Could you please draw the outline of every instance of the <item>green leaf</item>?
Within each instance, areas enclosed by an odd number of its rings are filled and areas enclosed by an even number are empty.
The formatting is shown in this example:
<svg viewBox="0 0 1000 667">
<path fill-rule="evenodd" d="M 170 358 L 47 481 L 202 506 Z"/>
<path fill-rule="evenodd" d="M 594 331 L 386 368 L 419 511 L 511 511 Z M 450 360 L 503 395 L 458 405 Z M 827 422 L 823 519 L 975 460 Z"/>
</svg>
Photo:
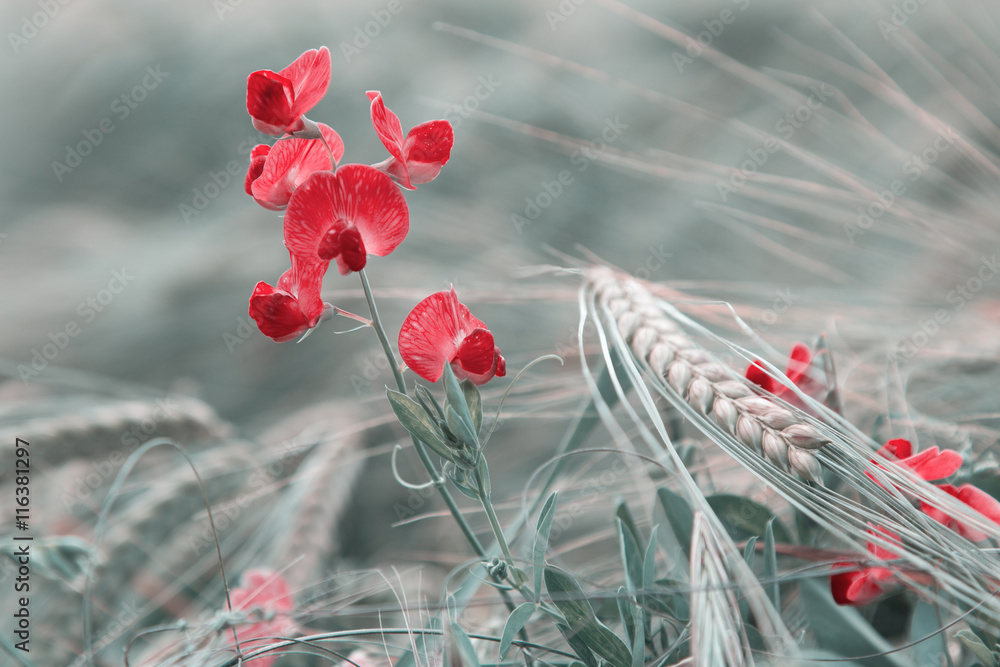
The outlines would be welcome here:
<svg viewBox="0 0 1000 667">
<path fill-rule="evenodd" d="M 431 416 L 432 420 L 436 419 L 441 420 L 445 419 L 444 411 L 434 396 L 427 388 L 422 385 L 414 383 L 414 395 L 427 414 Z"/>
<path fill-rule="evenodd" d="M 483 413 L 482 398 L 477 386 L 469 380 L 465 380 L 461 384 L 462 391 L 473 422 L 474 430 L 478 436 L 481 429 Z"/>
<path fill-rule="evenodd" d="M 449 364 L 445 364 L 443 376 L 447 401 L 447 405 L 445 411 L 449 426 L 456 435 L 469 437 L 462 439 L 477 450 L 479 443 L 478 436 L 475 431 L 474 424 L 465 395 Z M 452 410 L 462 424 L 461 428 L 452 427 L 452 415 Z"/>
<path fill-rule="evenodd" d="M 578 634 L 574 633 L 571 628 L 561 623 L 556 623 L 557 627 L 568 643 L 577 655 L 584 663 L 586 667 L 598 667 L 598 663 L 590 649 Z"/>
<path fill-rule="evenodd" d="M 737 542 L 745 541 L 752 537 L 762 537 L 768 522 L 774 519 L 774 515 L 767 507 L 748 498 L 741 496 L 729 494 L 717 494 L 706 498 L 709 505 L 715 513 L 732 539 Z M 792 541 L 787 530 L 778 520 L 774 520 L 773 530 L 776 541 L 780 543 L 788 543 Z"/>
<path fill-rule="evenodd" d="M 744 559 L 748 567 L 752 570 L 754 566 L 756 553 L 756 543 L 759 539 L 755 536 L 748 539 L 744 548 Z"/>
<path fill-rule="evenodd" d="M 453 659 L 444 664 L 455 665 L 454 655 L 457 655 L 460 659 L 459 664 L 463 667 L 479 667 L 480 665 L 478 658 L 469 638 L 465 632 L 456 622 L 452 622 L 450 627 L 452 640 L 450 648 L 452 652 Z"/>
<path fill-rule="evenodd" d="M 633 593 L 642 588 L 642 581 L 643 563 L 638 544 L 622 519 L 618 518 L 616 524 L 619 540 L 619 545 L 626 577 L 627 590 Z"/>
<path fill-rule="evenodd" d="M 445 407 L 447 426 L 463 445 L 474 452 L 478 450 L 478 438 L 473 431 L 471 421 L 468 421 L 450 404 Z"/>
<path fill-rule="evenodd" d="M 686 500 L 666 487 L 661 487 L 657 493 L 659 501 L 665 512 L 666 516 L 678 543 L 683 551 L 686 560 L 690 560 L 690 553 L 694 516 Z"/>
<path fill-rule="evenodd" d="M 632 657 L 631 652 L 624 642 L 597 619 L 593 609 L 576 580 L 569 573 L 554 567 L 550 566 L 545 568 L 544 576 L 547 589 L 554 603 L 567 620 L 571 634 L 577 639 L 581 640 L 589 649 L 615 667 L 632 667 Z"/>
<path fill-rule="evenodd" d="M 767 582 L 764 588 L 768 593 L 776 610 L 780 613 L 781 608 L 780 603 L 780 587 L 777 577 L 778 572 L 773 527 L 773 519 L 766 524 L 764 539 L 764 577 Z"/>
<path fill-rule="evenodd" d="M 618 608 L 620 618 L 625 634 L 625 638 L 627 642 L 631 642 L 635 636 L 636 627 L 632 612 L 632 607 L 629 603 L 628 593 L 624 587 L 620 587 L 615 600 Z"/>
<path fill-rule="evenodd" d="M 452 452 L 442 439 L 436 427 L 419 404 L 404 394 L 387 388 L 387 396 L 391 407 L 400 423 L 409 433 L 432 449 L 435 453 L 449 461 L 454 461 Z"/>
<path fill-rule="evenodd" d="M 505 659 L 515 637 L 524 627 L 536 610 L 536 603 L 532 602 L 525 602 L 519 606 L 511 613 L 506 622 L 502 632 L 499 650 L 499 655 L 501 659 Z"/>
<path fill-rule="evenodd" d="M 997 667 L 997 663 L 994 655 L 978 636 L 968 630 L 963 630 L 956 633 L 956 637 L 976 658 L 982 662 L 985 667 Z"/>
<path fill-rule="evenodd" d="M 532 551 L 534 582 L 534 588 L 536 596 L 536 600 L 540 600 L 545 559 L 552 522 L 557 499 L 557 492 L 553 492 L 546 501 L 538 517 Z"/>
<path fill-rule="evenodd" d="M 645 591 L 651 588 L 655 581 L 655 564 L 656 548 L 657 544 L 656 539 L 659 526 L 655 524 L 652 529 L 643 560 L 643 572 L 641 584 L 641 590 Z"/>
<path fill-rule="evenodd" d="M 909 631 L 909 642 L 917 642 L 912 649 L 916 665 L 921 666 L 938 665 L 942 664 L 946 649 L 944 639 L 944 633 L 939 632 L 941 624 L 939 618 L 937 607 L 923 600 L 917 600 L 911 620 Z"/>
<path fill-rule="evenodd" d="M 641 537 L 632 515 L 628 507 L 626 502 L 622 501 L 617 507 L 616 511 L 616 515 L 622 522 L 631 535 L 636 544 L 641 543 Z"/>
<path fill-rule="evenodd" d="M 910 661 L 897 653 L 889 653 L 894 647 L 873 628 L 858 611 L 852 607 L 837 605 L 832 597 L 828 578 L 817 580 L 803 580 L 799 583 L 806 621 L 811 624 L 810 629 L 817 642 L 818 647 L 833 651 L 846 658 L 883 653 L 857 662 L 870 667 L 912 667 Z"/>
</svg>

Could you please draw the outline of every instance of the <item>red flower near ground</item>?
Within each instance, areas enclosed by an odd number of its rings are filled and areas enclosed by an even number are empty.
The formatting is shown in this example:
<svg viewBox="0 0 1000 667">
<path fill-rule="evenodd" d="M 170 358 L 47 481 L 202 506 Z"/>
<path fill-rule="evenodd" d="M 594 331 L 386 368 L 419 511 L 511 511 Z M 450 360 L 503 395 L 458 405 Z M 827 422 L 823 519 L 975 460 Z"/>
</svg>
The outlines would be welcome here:
<svg viewBox="0 0 1000 667">
<path fill-rule="evenodd" d="M 895 588 L 897 584 L 896 576 L 892 569 L 879 566 L 872 566 L 861 570 L 841 572 L 831 575 L 831 589 L 835 602 L 840 605 L 863 605 L 873 601 Z M 897 558 L 898 554 L 869 541 L 867 550 L 875 558 L 881 560 L 889 560 Z M 898 535 L 887 529 L 869 524 L 868 532 L 872 535 L 878 534 L 892 542 L 899 544 L 900 540 Z M 843 562 L 833 565 L 835 570 L 852 567 L 856 563 Z"/>
<path fill-rule="evenodd" d="M 292 255 L 292 267 L 279 278 L 276 288 L 264 282 L 258 282 L 249 301 L 249 315 L 256 323 L 261 332 L 277 342 L 284 342 L 298 337 L 319 323 L 328 311 L 320 296 L 323 277 L 328 267 L 328 262 L 302 260 Z"/>
<path fill-rule="evenodd" d="M 335 162 L 339 162 L 344 152 L 344 145 L 339 135 L 326 125 L 318 124 L 326 144 L 322 140 L 291 138 L 278 141 L 273 147 L 263 144 L 255 146 L 251 154 L 251 161 L 245 183 L 246 190 L 260 205 L 271 210 L 285 209 L 294 190 L 315 171 L 329 171 L 335 168 L 330 158 L 331 153 Z"/>
<path fill-rule="evenodd" d="M 421 377 L 435 383 L 443 373 L 445 364 L 450 363 L 458 380 L 470 379 L 475 385 L 483 385 L 495 376 L 503 377 L 506 373 L 505 361 L 485 324 L 473 316 L 467 307 L 459 302 L 453 286 L 449 291 L 440 291 L 429 296 L 416 305 L 403 321 L 398 340 L 400 353 L 406 365 Z"/>
<path fill-rule="evenodd" d="M 948 484 L 941 484 L 939 488 L 997 524 L 1000 524 L 1000 501 L 975 486 L 968 484 L 958 487 Z M 922 501 L 921 510 L 933 519 L 957 532 L 974 543 L 984 540 L 988 535 L 972 527 L 959 521 L 945 512 Z"/>
<path fill-rule="evenodd" d="M 233 610 L 249 614 L 256 608 L 262 620 L 237 626 L 236 631 L 240 644 L 241 650 L 245 653 L 277 641 L 277 638 L 297 633 L 297 626 L 290 616 L 294 605 L 288 585 L 280 573 L 266 569 L 254 569 L 244 572 L 240 582 L 240 587 L 229 591 Z M 278 655 L 266 654 L 254 658 L 251 664 L 268 667 L 277 660 Z"/>
<path fill-rule="evenodd" d="M 937 447 L 929 448 L 913 456 L 912 445 L 907 439 L 894 439 L 887 442 L 885 446 L 878 450 L 876 458 L 871 461 L 883 468 L 877 458 L 883 458 L 897 464 L 911 469 L 921 478 L 927 481 L 936 481 L 947 478 L 956 472 L 962 466 L 963 458 L 959 453 L 952 450 L 941 450 Z"/>
<path fill-rule="evenodd" d="M 351 164 L 340 167 L 335 173 L 316 172 L 297 188 L 290 199 L 284 220 L 284 241 L 290 252 L 308 262 L 336 260 L 342 275 L 365 268 L 368 254 L 384 256 L 392 252 L 405 238 L 409 227 L 409 212 L 403 196 L 388 176 L 370 166 Z"/>
<path fill-rule="evenodd" d="M 264 134 L 277 135 L 289 134 L 308 137 L 315 136 L 315 125 L 304 118 L 304 114 L 314 107 L 326 93 L 331 78 L 331 57 L 328 48 L 308 50 L 287 67 L 276 73 L 269 70 L 256 71 L 249 75 L 247 90 L 247 108 L 255 128 Z"/>
<path fill-rule="evenodd" d="M 376 132 L 392 157 L 374 166 L 387 174 L 406 189 L 415 189 L 415 185 L 429 182 L 436 178 L 444 164 L 449 160 L 454 138 L 453 126 L 446 120 L 434 120 L 422 123 L 411 129 L 404 139 L 399 118 L 386 107 L 379 91 L 367 91 L 371 104 L 371 117 Z"/>
</svg>

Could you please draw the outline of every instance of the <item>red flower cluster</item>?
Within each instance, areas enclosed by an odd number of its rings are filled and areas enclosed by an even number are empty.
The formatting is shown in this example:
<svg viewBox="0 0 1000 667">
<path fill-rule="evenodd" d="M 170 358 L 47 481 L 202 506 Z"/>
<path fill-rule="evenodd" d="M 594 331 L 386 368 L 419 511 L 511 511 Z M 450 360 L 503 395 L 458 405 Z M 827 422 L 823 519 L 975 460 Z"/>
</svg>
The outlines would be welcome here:
<svg viewBox="0 0 1000 667">
<path fill-rule="evenodd" d="M 948 478 L 960 468 L 964 458 L 956 451 L 932 447 L 914 455 L 912 445 L 907 439 L 894 439 L 887 442 L 870 462 L 881 469 L 886 469 L 885 463 L 906 468 L 925 481 L 934 482 Z M 831 586 L 834 598 L 839 604 L 862 605 L 872 601 L 889 591 L 896 578 L 893 572 L 883 567 L 871 567 L 860 571 L 839 573 L 831 576 Z M 968 483 L 959 487 L 949 484 L 935 484 L 938 488 L 980 513 L 995 523 L 1000 524 L 1000 502 L 985 492 Z M 957 532 L 971 541 L 976 542 L 986 539 L 987 535 L 926 502 L 921 501 L 921 510 L 933 519 Z M 869 543 L 869 552 L 878 559 L 896 558 L 897 554 Z M 870 527 L 869 534 L 875 529 L 894 542 L 899 543 L 898 536 L 882 527 Z M 850 566 L 850 563 L 838 563 L 834 569 Z M 874 474 L 865 473 L 874 480 Z"/>
<path fill-rule="evenodd" d="M 243 574 L 239 587 L 230 591 L 230 597 L 233 611 L 243 612 L 247 614 L 256 613 L 260 615 L 261 620 L 237 626 L 235 630 L 243 652 L 248 652 L 280 640 L 277 639 L 298 633 L 298 627 L 290 616 L 294 606 L 288 585 L 280 573 L 266 569 L 251 569 Z M 276 655 L 266 654 L 253 659 L 252 664 L 268 667 L 278 659 Z"/>
<path fill-rule="evenodd" d="M 281 137 L 273 146 L 259 145 L 253 149 L 245 184 L 246 191 L 265 209 L 286 210 L 283 227 L 284 242 L 291 256 L 291 268 L 280 277 L 275 287 L 260 281 L 250 298 L 249 313 L 263 333 L 276 341 L 294 340 L 316 325 L 334 309 L 320 299 L 323 278 L 331 261 L 335 260 L 341 275 L 365 268 L 368 255 L 387 256 L 404 240 L 409 228 L 409 211 L 397 184 L 407 189 L 433 180 L 450 157 L 454 133 L 448 120 L 423 122 L 403 137 L 399 118 L 385 107 L 380 92 L 369 91 L 374 128 L 391 155 L 386 161 L 373 165 L 355 164 L 339 165 L 345 151 L 343 140 L 331 127 L 311 121 L 305 115 L 325 96 L 331 77 L 331 60 L 328 48 L 306 51 L 290 65 L 278 72 L 267 70 L 251 73 L 247 86 L 247 109 L 257 130 Z"/>
</svg>

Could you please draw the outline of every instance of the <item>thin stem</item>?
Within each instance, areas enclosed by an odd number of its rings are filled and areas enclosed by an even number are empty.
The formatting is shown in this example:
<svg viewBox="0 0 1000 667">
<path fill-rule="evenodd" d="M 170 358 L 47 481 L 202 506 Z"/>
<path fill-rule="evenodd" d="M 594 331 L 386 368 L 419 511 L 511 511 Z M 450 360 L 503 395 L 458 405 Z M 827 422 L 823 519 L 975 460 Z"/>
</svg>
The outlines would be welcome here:
<svg viewBox="0 0 1000 667">
<path fill-rule="evenodd" d="M 477 470 L 476 477 L 479 488 L 479 497 L 489 520 L 495 537 L 507 564 L 510 569 L 515 567 L 514 559 L 511 553 L 490 498 L 484 491 L 484 483 L 479 472 Z"/>
<path fill-rule="evenodd" d="M 372 292 L 364 268 L 359 273 L 372 319 L 371 324 L 376 333 L 392 371 L 399 392 L 408 395 L 405 382 L 379 316 Z M 438 491 L 466 538 L 478 556 L 482 558 L 487 558 L 486 552 L 464 517 L 451 494 L 444 485 L 435 483 Z M 440 476 L 423 443 L 411 434 L 411 439 L 421 461 L 432 479 L 439 480 Z"/>
</svg>

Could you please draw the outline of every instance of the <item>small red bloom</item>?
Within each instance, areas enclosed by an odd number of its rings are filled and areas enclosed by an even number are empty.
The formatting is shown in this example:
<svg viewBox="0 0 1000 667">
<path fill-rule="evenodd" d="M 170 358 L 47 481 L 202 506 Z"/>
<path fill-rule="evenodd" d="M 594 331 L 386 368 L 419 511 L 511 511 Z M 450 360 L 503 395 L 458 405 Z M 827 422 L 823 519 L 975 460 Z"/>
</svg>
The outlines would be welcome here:
<svg viewBox="0 0 1000 667">
<path fill-rule="evenodd" d="M 435 383 L 442 375 L 445 364 L 450 363 L 458 380 L 470 379 L 475 385 L 483 385 L 495 376 L 502 377 L 506 374 L 505 361 L 485 324 L 473 316 L 467 307 L 459 302 L 453 286 L 449 291 L 440 291 L 429 296 L 416 305 L 403 321 L 399 336 L 399 350 L 404 361 L 418 376 Z"/>
<path fill-rule="evenodd" d="M 291 255 L 292 267 L 279 278 L 276 288 L 264 282 L 258 282 L 249 301 L 249 315 L 256 323 L 260 331 L 277 342 L 283 342 L 299 337 L 321 321 L 327 309 L 320 296 L 323 277 L 328 267 L 328 262 L 306 261 Z"/>
<path fill-rule="evenodd" d="M 247 108 L 255 128 L 264 133 L 272 135 L 295 134 L 311 135 L 315 128 L 310 128 L 303 116 L 322 99 L 329 85 L 331 74 L 331 57 L 328 49 L 323 47 L 318 50 L 308 50 L 287 67 L 276 73 L 269 70 L 255 71 L 248 76 Z"/>
<path fill-rule="evenodd" d="M 899 465 L 909 468 L 925 481 L 936 481 L 947 478 L 956 472 L 962 466 L 963 458 L 958 452 L 951 450 L 941 450 L 937 447 L 929 448 L 915 455 L 912 454 L 912 445 L 907 439 L 893 439 L 877 452 L 877 457 L 871 461 L 877 465 L 881 465 L 877 459 L 881 457 Z"/>
<path fill-rule="evenodd" d="M 997 524 L 1000 524 L 1000 501 L 975 486 L 968 484 L 958 487 L 948 484 L 941 484 L 939 488 Z M 984 540 L 987 535 L 968 525 L 960 522 L 953 517 L 938 509 L 922 501 L 921 510 L 933 519 L 957 532 L 974 543 Z"/>
<path fill-rule="evenodd" d="M 399 190 L 386 175 L 370 166 L 349 163 L 334 172 L 315 172 L 297 188 L 290 199 L 284 220 L 284 241 L 290 252 L 308 262 L 336 260 L 342 275 L 365 268 L 368 254 L 384 256 L 392 252 L 405 238 L 409 227 L 408 206 Z"/>
<path fill-rule="evenodd" d="M 863 605 L 873 601 L 895 588 L 897 583 L 895 573 L 889 567 L 873 566 L 861 570 L 841 572 L 831 575 L 831 589 L 835 602 L 840 605 Z M 881 560 L 893 560 L 899 555 L 893 551 L 868 542 L 868 551 L 875 558 Z M 900 540 L 898 535 L 884 528 L 869 524 L 868 532 L 872 535 L 879 533 L 889 541 L 899 544 Z M 834 569 L 848 568 L 857 564 L 848 562 L 834 564 Z"/>
<path fill-rule="evenodd" d="M 372 121 L 377 134 L 392 157 L 374 166 L 387 174 L 406 189 L 415 189 L 415 185 L 429 182 L 435 179 L 449 159 L 454 140 L 452 124 L 446 120 L 434 120 L 419 124 L 410 130 L 404 139 L 399 118 L 386 107 L 380 91 L 368 91 L 367 95 L 371 102 Z"/>
<path fill-rule="evenodd" d="M 318 124 L 327 146 L 319 139 L 288 138 L 278 141 L 273 147 L 264 144 L 256 145 L 251 154 L 251 161 L 245 184 L 246 191 L 262 206 L 271 210 L 280 210 L 286 207 L 293 191 L 315 171 L 331 171 L 335 166 L 330 159 L 330 152 L 338 163 L 344 152 L 344 144 L 336 132 L 324 124 Z"/>
<path fill-rule="evenodd" d="M 792 383 L 803 389 L 809 378 L 806 374 L 812 362 L 812 352 L 806 344 L 796 343 L 793 347 L 785 374 Z M 756 384 L 766 391 L 777 396 L 787 393 L 792 391 L 768 373 L 760 360 L 755 360 L 748 368 L 745 375 L 747 379 Z"/>
<path fill-rule="evenodd" d="M 278 638 L 298 633 L 297 625 L 290 617 L 294 605 L 288 585 L 280 573 L 266 569 L 253 569 L 245 572 L 241 578 L 240 587 L 229 591 L 233 610 L 249 613 L 256 608 L 263 619 L 253 623 L 236 626 L 236 630 L 241 649 L 245 652 L 276 642 Z M 277 655 L 265 654 L 252 660 L 252 664 L 268 667 L 277 660 Z"/>
</svg>

